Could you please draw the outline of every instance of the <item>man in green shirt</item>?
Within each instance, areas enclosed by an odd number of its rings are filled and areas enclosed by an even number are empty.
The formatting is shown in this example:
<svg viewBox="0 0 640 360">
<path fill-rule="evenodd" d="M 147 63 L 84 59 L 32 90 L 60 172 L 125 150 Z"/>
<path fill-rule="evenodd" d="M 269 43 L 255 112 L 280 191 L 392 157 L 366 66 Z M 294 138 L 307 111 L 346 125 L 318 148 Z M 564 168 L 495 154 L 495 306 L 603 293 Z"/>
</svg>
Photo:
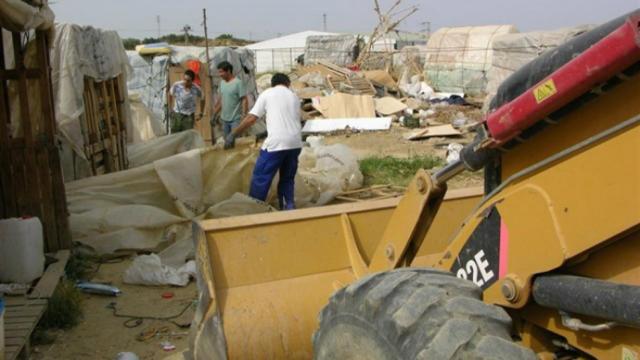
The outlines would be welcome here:
<svg viewBox="0 0 640 360">
<path fill-rule="evenodd" d="M 231 132 L 239 125 L 242 119 L 248 112 L 248 101 L 245 87 L 242 81 L 233 75 L 233 67 L 228 61 L 222 61 L 217 67 L 219 76 L 222 78 L 219 91 L 219 99 L 214 108 L 214 115 L 220 113 L 223 127 L 224 136 L 225 140 Z"/>
</svg>

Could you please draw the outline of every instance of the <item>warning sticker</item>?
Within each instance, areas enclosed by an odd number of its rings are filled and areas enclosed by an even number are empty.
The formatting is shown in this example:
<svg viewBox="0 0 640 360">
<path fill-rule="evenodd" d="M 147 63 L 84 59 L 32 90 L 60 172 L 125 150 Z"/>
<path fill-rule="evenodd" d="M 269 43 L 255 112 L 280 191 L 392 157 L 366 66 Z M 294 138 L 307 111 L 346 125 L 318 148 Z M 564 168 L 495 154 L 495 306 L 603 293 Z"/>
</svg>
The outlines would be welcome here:
<svg viewBox="0 0 640 360">
<path fill-rule="evenodd" d="M 545 82 L 539 86 L 534 89 L 533 92 L 535 98 L 538 104 L 539 104 L 557 93 L 557 89 L 553 80 L 554 79 L 550 79 Z"/>
</svg>

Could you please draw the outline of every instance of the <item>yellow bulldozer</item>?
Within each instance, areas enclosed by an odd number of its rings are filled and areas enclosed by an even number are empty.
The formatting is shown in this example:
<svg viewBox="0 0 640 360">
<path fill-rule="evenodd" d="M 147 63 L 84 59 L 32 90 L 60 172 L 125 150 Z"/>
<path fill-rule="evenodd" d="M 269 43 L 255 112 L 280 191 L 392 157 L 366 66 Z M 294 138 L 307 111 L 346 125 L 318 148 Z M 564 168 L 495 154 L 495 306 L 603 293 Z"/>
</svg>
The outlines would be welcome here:
<svg viewBox="0 0 640 360">
<path fill-rule="evenodd" d="M 550 50 L 512 75 L 501 86 L 473 142 L 463 149 L 460 160 L 434 173 L 418 172 L 402 198 L 194 222 L 200 294 L 199 307 L 192 327 L 191 352 L 195 359 L 599 359 L 635 360 L 640 358 L 640 11 L 634 11 L 575 38 L 557 49 Z M 446 182 L 464 170 L 485 170 L 485 189 L 447 191 Z"/>
</svg>

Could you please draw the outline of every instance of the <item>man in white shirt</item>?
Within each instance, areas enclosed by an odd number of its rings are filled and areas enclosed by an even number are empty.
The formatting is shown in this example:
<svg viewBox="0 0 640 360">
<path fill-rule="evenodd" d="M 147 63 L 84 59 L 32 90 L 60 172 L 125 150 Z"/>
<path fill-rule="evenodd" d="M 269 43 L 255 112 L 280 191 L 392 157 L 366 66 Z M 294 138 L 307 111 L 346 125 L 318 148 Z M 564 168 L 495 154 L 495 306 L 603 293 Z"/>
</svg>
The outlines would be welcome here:
<svg viewBox="0 0 640 360">
<path fill-rule="evenodd" d="M 260 154 L 254 169 L 249 196 L 265 202 L 274 176 L 279 171 L 278 197 L 281 210 L 290 210 L 295 208 L 294 195 L 294 181 L 298 166 L 298 157 L 301 151 L 302 145 L 300 99 L 289 89 L 290 81 L 287 75 L 279 73 L 273 76 L 271 82 L 272 87 L 260 94 L 253 108 L 236 129 L 233 130 L 225 140 L 225 149 L 233 147 L 235 137 L 253 125 L 258 119 L 266 114 L 267 137 L 261 148 Z"/>
</svg>

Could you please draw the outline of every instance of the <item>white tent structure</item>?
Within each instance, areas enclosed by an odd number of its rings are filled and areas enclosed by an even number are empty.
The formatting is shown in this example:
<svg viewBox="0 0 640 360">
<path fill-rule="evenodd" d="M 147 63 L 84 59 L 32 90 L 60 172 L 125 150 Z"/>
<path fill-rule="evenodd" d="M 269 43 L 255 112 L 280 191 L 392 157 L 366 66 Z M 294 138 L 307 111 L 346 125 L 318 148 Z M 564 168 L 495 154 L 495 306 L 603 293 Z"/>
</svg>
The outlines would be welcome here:
<svg viewBox="0 0 640 360">
<path fill-rule="evenodd" d="M 260 73 L 278 71 L 288 71 L 294 67 L 296 63 L 296 58 L 300 55 L 304 53 L 306 42 L 308 37 L 318 35 L 337 35 L 339 34 L 317 31 L 304 31 L 252 44 L 244 47 L 255 52 L 256 64 L 256 72 Z"/>
</svg>

